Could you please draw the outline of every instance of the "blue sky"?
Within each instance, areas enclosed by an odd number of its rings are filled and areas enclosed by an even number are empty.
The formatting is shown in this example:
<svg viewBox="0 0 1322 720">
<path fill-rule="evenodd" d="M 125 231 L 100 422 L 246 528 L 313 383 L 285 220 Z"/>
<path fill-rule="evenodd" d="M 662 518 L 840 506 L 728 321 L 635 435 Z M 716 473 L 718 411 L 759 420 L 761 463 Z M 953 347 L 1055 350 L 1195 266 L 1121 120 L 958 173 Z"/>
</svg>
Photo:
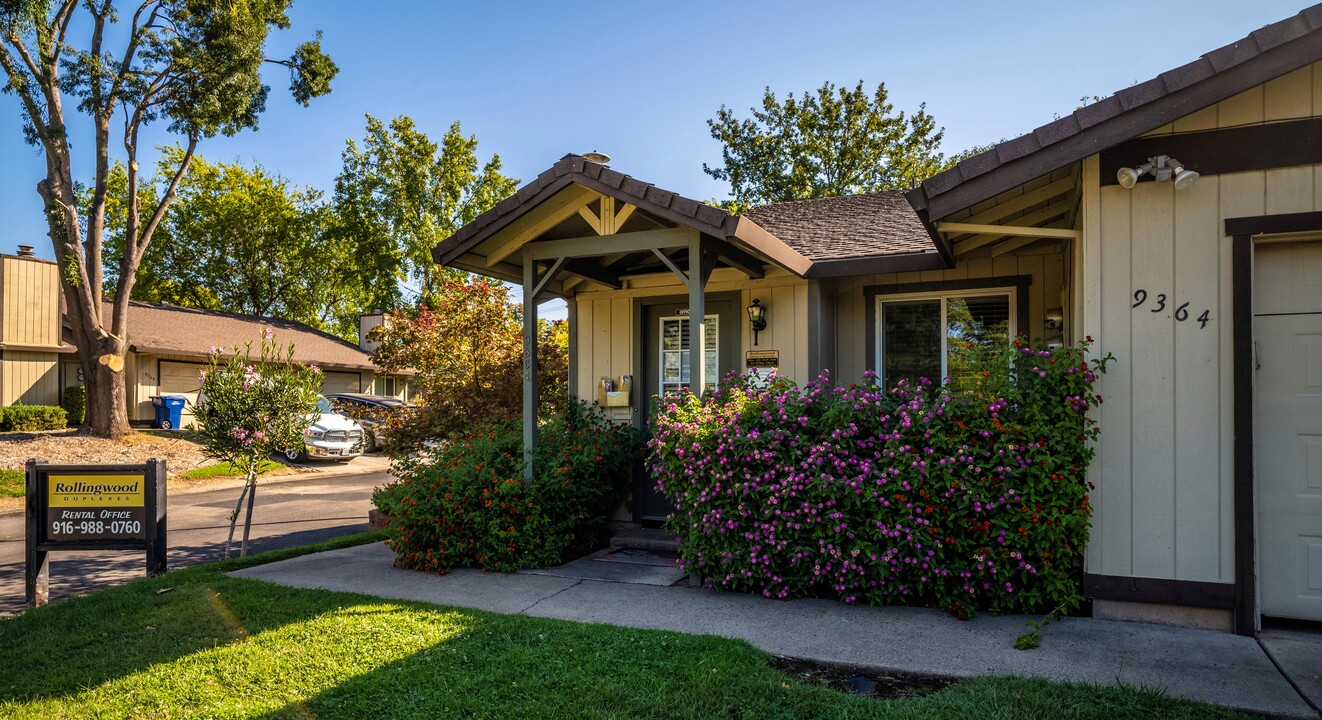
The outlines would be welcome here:
<svg viewBox="0 0 1322 720">
<path fill-rule="evenodd" d="M 346 138 L 362 136 L 364 113 L 387 117 L 410 114 L 435 139 L 456 119 L 480 140 L 480 154 L 500 153 L 508 173 L 527 181 L 567 152 L 599 150 L 613 155 L 612 167 L 694 198 L 724 197 L 728 188 L 702 173 L 702 163 L 718 164 L 721 150 L 704 123 L 724 104 L 741 111 L 758 102 L 765 85 L 780 93 L 813 89 L 828 80 L 840 84 L 885 82 L 897 109 L 910 110 L 922 102 L 946 130 L 944 147 L 949 153 L 1020 134 L 1074 109 L 1082 96 L 1105 95 L 1174 67 L 1297 11 L 1303 6 L 1277 0 L 1053 2 L 714 2 L 443 2 L 391 0 L 297 0 L 291 13 L 294 27 L 273 37 L 272 54 L 283 55 L 318 28 L 325 32 L 324 47 L 342 68 L 332 94 L 303 109 L 287 98 L 287 77 L 273 67 L 268 79 L 273 93 L 258 131 L 203 142 L 199 152 L 211 159 L 258 163 L 299 183 L 330 191 Z M 11 95 L 0 97 L 0 253 L 31 243 L 44 258 L 52 255 L 34 185 L 45 173 L 41 155 L 22 141 L 18 104 Z M 73 127 L 77 167 L 89 168 L 90 127 Z M 163 131 L 152 131 L 146 145 L 170 140 Z"/>
</svg>

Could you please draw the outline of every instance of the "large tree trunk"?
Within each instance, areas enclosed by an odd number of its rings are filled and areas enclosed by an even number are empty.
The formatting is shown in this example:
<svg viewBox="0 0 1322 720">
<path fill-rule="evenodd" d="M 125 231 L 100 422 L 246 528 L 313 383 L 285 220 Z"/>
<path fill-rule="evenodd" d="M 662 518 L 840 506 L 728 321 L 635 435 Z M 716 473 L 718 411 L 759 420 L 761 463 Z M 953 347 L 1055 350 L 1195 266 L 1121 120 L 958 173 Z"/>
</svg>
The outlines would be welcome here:
<svg viewBox="0 0 1322 720">
<path fill-rule="evenodd" d="M 97 437 L 122 438 L 131 432 L 127 416 L 127 397 L 124 358 L 127 349 L 125 341 L 111 332 L 113 326 L 112 309 L 102 304 L 100 272 L 89 273 L 85 260 L 78 252 L 83 244 L 71 181 L 68 176 L 67 156 L 62 153 L 50 153 L 48 179 L 39 184 L 38 191 L 46 202 L 50 234 L 57 262 L 63 269 L 61 286 L 68 326 L 77 352 L 87 391 L 85 428 Z M 99 244 L 100 238 L 92 238 L 92 244 Z M 112 357 L 119 358 L 115 363 L 106 362 Z"/>
<path fill-rule="evenodd" d="M 115 372 L 108 367 L 99 364 L 93 359 L 91 373 L 85 373 L 87 392 L 87 414 L 86 425 L 92 434 L 99 437 L 114 438 L 122 438 L 131 432 L 127 414 L 128 404 L 127 400 L 125 371 Z"/>
</svg>

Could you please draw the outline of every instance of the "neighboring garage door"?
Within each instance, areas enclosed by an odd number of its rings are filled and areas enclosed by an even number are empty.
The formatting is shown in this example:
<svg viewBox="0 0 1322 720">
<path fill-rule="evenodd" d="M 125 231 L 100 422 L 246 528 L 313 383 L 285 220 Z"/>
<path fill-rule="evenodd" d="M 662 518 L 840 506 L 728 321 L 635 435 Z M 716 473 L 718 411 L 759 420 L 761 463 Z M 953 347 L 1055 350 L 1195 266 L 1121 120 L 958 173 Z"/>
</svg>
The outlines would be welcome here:
<svg viewBox="0 0 1322 720">
<path fill-rule="evenodd" d="M 323 394 L 336 393 L 361 393 L 361 379 L 359 373 L 325 372 L 322 389 Z"/>
<path fill-rule="evenodd" d="M 1264 615 L 1322 621 L 1322 242 L 1259 246 L 1255 249 L 1254 310 L 1256 369 L 1254 381 L 1254 454 L 1259 513 L 1258 517 L 1261 611 Z"/>
<path fill-rule="evenodd" d="M 186 397 L 188 401 L 183 412 L 182 421 L 185 428 L 192 419 L 192 406 L 197 400 L 200 383 L 200 373 L 205 366 L 200 364 L 178 362 L 160 361 L 160 379 L 158 391 L 162 395 L 180 395 Z"/>
</svg>

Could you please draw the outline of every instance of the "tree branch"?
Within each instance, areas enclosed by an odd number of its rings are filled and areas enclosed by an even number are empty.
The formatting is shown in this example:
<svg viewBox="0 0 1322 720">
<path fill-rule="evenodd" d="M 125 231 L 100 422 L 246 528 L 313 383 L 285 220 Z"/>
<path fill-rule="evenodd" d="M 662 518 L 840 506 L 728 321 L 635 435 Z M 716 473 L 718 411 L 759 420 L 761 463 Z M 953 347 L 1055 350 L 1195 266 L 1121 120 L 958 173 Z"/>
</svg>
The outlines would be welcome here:
<svg viewBox="0 0 1322 720">
<path fill-rule="evenodd" d="M 152 216 L 137 236 L 126 232 L 124 250 L 120 263 L 119 284 L 114 303 L 112 321 L 112 332 L 122 338 L 127 318 L 127 309 L 138 267 L 155 231 L 177 195 L 177 190 L 191 163 L 199 140 L 198 134 L 191 134 L 182 160 L 160 200 Z M 129 169 L 131 180 L 128 189 L 130 201 L 136 210 L 137 194 L 135 164 L 131 164 Z M 128 220 L 135 225 L 132 212 Z"/>
<path fill-rule="evenodd" d="M 24 74 L 7 47 L 0 43 L 0 68 L 3 68 L 8 77 L 15 81 L 11 85 L 25 107 L 31 123 L 44 143 L 47 132 L 47 124 L 44 119 L 41 107 L 33 96 L 30 82 L 34 82 L 36 78 L 30 78 Z"/>
</svg>

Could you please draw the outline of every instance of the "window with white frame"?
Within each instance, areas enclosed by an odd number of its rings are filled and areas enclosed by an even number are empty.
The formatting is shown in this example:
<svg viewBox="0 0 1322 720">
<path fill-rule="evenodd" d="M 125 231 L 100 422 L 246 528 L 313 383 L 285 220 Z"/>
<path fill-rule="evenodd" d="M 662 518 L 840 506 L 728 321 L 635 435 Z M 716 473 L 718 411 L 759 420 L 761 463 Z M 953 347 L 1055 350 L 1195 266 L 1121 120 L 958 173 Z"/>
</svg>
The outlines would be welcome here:
<svg viewBox="0 0 1322 720">
<path fill-rule="evenodd" d="M 662 394 L 691 386 L 689 317 L 685 316 L 660 317 L 660 381 L 659 392 Z M 718 315 L 707 315 L 705 325 L 704 353 L 705 357 L 705 391 L 715 388 L 719 374 L 717 349 L 719 336 Z"/>
<path fill-rule="evenodd" d="M 877 337 L 878 359 L 877 372 L 884 387 L 892 388 L 901 380 L 915 381 L 924 377 L 936 384 L 947 378 L 955 389 L 974 389 L 981 378 L 981 368 L 988 359 L 1008 345 L 1016 331 L 1013 313 L 1015 290 L 998 289 L 879 297 Z"/>
</svg>

